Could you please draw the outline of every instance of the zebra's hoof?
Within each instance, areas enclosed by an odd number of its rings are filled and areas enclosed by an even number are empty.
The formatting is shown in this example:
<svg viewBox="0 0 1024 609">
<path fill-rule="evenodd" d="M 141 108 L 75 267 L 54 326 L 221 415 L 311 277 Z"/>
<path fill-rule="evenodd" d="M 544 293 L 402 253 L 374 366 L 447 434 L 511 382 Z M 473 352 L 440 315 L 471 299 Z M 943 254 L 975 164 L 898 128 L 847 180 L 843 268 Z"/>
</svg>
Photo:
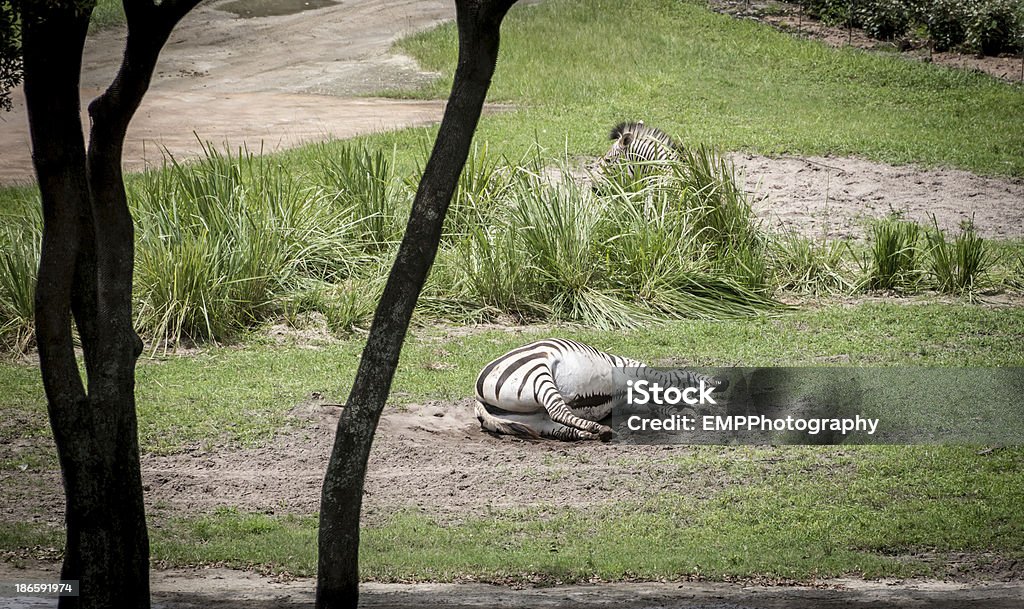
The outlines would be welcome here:
<svg viewBox="0 0 1024 609">
<path fill-rule="evenodd" d="M 598 434 L 599 440 L 603 442 L 607 442 L 611 440 L 614 436 L 614 432 L 610 427 L 604 426 Z"/>
</svg>

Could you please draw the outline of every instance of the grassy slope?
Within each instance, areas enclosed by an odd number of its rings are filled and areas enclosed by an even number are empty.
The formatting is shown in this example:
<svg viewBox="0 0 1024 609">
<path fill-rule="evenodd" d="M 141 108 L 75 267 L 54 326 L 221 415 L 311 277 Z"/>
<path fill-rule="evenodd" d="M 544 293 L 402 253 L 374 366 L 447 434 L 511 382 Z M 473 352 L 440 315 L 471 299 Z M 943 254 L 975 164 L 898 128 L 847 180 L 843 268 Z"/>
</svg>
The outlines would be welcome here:
<svg viewBox="0 0 1024 609">
<path fill-rule="evenodd" d="M 672 0 L 595 0 L 576 2 L 554 0 L 512 11 L 503 29 L 503 47 L 490 99 L 525 106 L 520 112 L 485 119 L 478 138 L 507 142 L 512 149 L 522 150 L 537 137 L 544 146 L 559 150 L 567 137 L 570 151 L 600 153 L 607 128 L 621 120 L 639 118 L 677 134 L 686 142 L 712 142 L 724 150 L 748 149 L 764 153 L 853 154 L 890 162 L 958 166 L 985 173 L 1024 176 L 1024 87 L 1002 84 L 989 77 L 850 49 L 836 50 L 816 42 L 797 39 L 752 22 L 714 14 L 694 4 Z M 418 59 L 426 68 L 442 72 L 446 76 L 421 95 L 446 95 L 455 53 L 455 29 L 448 25 L 405 39 L 398 47 Z"/>
</svg>

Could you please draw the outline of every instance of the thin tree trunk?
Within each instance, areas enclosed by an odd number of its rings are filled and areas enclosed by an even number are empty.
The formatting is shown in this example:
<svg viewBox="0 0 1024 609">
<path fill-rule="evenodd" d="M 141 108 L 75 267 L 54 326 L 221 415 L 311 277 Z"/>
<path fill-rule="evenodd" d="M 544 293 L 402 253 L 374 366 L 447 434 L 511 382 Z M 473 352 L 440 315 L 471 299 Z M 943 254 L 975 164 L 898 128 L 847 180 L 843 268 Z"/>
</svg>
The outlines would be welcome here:
<svg viewBox="0 0 1024 609">
<path fill-rule="evenodd" d="M 147 88 L 160 50 L 177 21 L 199 0 L 165 0 L 158 5 L 148 2 L 125 2 L 130 34 L 122 67 L 112 86 L 89 107 L 93 125 L 87 154 L 82 134 L 79 94 L 80 65 L 91 10 L 79 11 L 73 2 L 23 3 L 23 35 L 24 81 L 34 160 L 43 205 L 44 231 L 36 296 L 37 338 L 50 419 L 61 465 L 66 497 L 66 546 L 61 578 L 79 580 L 79 597 L 60 597 L 60 607 L 149 607 L 149 547 L 142 492 L 134 392 L 135 362 L 143 346 L 132 326 L 133 221 L 128 208 L 121 170 L 121 152 L 126 129 Z M 72 344 L 72 315 L 81 336 L 89 393 L 82 384 Z"/>
<path fill-rule="evenodd" d="M 405 335 L 418 298 L 436 254 L 447 210 L 466 159 L 496 65 L 501 21 L 515 0 L 456 0 L 459 38 L 459 58 L 449 99 L 435 144 L 416 193 L 407 228 L 376 312 L 348 401 L 341 415 L 322 490 L 320 520 L 317 595 L 317 609 L 356 608 L 358 601 L 358 556 L 360 515 L 367 462 L 378 421 L 390 390 Z"/>
</svg>

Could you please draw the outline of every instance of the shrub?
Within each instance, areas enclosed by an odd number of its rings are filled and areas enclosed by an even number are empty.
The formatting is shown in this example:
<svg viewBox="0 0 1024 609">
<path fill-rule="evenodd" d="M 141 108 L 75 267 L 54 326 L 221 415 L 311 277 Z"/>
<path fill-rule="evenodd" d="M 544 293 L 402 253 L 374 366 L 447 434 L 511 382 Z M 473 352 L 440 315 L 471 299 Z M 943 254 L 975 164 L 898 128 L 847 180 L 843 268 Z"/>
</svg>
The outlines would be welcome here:
<svg viewBox="0 0 1024 609">
<path fill-rule="evenodd" d="M 988 55 L 995 55 L 1001 52 L 1022 48 L 1022 37 L 1024 37 L 1024 7 L 1020 0 L 989 0 L 982 2 L 968 4 L 966 8 L 964 45 L 973 51 Z"/>
<path fill-rule="evenodd" d="M 938 51 L 957 49 L 990 55 L 1021 50 L 1024 46 L 1024 7 L 1019 0 L 800 0 L 799 4 L 811 15 L 830 25 L 850 25 L 863 28 L 869 36 L 888 40 L 902 37 L 913 31 L 923 31 Z"/>
<path fill-rule="evenodd" d="M 913 22 L 913 12 L 911 3 L 906 0 L 865 0 L 857 3 L 854 15 L 856 25 L 863 28 L 868 35 L 875 38 L 886 40 L 891 40 L 902 36 L 909 31 Z"/>
</svg>

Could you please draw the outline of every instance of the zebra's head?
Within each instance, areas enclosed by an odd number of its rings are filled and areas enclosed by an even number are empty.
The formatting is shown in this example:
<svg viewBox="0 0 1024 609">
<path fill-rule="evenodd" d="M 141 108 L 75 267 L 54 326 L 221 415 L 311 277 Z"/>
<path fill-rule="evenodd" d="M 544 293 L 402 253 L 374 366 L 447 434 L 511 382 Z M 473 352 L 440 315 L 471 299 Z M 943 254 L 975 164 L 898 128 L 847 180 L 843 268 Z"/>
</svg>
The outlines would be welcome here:
<svg viewBox="0 0 1024 609">
<path fill-rule="evenodd" d="M 659 129 L 645 125 L 643 121 L 618 123 L 609 134 L 612 144 L 607 153 L 597 161 L 595 169 L 605 173 L 615 165 L 624 162 L 626 171 L 631 178 L 635 175 L 635 164 L 653 163 L 678 160 L 682 147 L 667 134 Z"/>
<path fill-rule="evenodd" d="M 613 142 L 611 147 L 607 153 L 600 159 L 598 165 L 603 168 L 616 162 L 624 157 L 630 149 L 636 139 L 638 133 L 645 129 L 643 120 L 634 122 L 621 122 L 612 129 L 609 135 L 609 139 Z"/>
</svg>

